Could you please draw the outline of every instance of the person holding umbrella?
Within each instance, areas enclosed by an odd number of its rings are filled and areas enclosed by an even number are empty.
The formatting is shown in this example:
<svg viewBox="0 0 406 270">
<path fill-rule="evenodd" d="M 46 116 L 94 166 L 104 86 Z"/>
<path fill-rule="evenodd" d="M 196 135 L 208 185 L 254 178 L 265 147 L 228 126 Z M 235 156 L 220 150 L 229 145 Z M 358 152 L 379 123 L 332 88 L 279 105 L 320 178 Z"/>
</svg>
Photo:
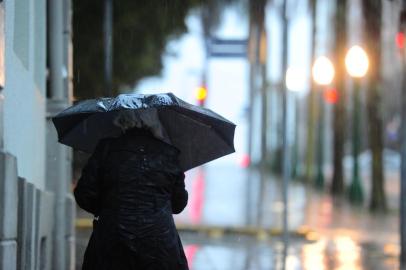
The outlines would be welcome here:
<svg viewBox="0 0 406 270">
<path fill-rule="evenodd" d="M 84 257 L 82 269 L 161 269 L 176 270 L 189 269 L 172 214 L 179 214 L 187 204 L 188 194 L 184 187 L 185 171 L 219 157 L 234 152 L 233 140 L 235 125 L 212 111 L 189 104 L 177 98 L 171 93 L 154 95 L 121 95 L 117 97 L 83 101 L 65 110 L 53 118 L 60 142 L 78 149 L 92 153 L 74 190 L 75 199 L 79 206 L 94 215 L 93 230 Z"/>
</svg>

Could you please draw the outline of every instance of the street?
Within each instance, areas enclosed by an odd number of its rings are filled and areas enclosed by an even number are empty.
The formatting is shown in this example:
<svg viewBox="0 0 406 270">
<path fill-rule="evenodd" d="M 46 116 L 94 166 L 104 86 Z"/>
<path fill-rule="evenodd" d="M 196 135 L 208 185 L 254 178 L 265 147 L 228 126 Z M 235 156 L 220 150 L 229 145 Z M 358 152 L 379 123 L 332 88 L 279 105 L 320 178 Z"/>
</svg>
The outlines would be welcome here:
<svg viewBox="0 0 406 270">
<path fill-rule="evenodd" d="M 186 185 L 189 195 L 188 205 L 184 211 L 175 217 L 190 268 L 195 270 L 226 269 L 234 270 L 257 269 L 282 269 L 283 255 L 283 244 L 281 235 L 283 206 L 280 180 L 270 175 L 261 177 L 257 171 L 252 171 L 227 163 L 215 163 L 187 172 Z M 397 232 L 398 228 L 398 217 L 395 208 L 384 215 L 373 215 L 363 208 L 351 207 L 345 199 L 332 199 L 327 193 L 317 191 L 310 186 L 306 186 L 302 183 L 292 182 L 289 191 L 289 229 L 291 233 L 289 248 L 286 260 L 286 269 L 366 269 L 370 270 L 398 269 L 399 240 Z M 90 230 L 89 226 L 78 226 L 76 235 L 77 269 L 80 269 L 83 253 L 89 237 Z M 78 209 L 78 218 L 90 217 Z M 394 191 L 387 194 L 393 197 L 399 196 Z M 396 180 L 388 181 L 388 185 L 396 185 Z"/>
</svg>

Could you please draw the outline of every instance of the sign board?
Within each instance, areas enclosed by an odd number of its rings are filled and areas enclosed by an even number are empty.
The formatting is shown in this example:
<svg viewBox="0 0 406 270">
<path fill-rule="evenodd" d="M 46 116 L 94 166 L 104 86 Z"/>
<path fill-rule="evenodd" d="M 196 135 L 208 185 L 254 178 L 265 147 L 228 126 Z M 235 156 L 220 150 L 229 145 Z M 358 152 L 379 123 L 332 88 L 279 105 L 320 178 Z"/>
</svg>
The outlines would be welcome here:
<svg viewBox="0 0 406 270">
<path fill-rule="evenodd" d="M 211 38 L 208 43 L 208 53 L 209 57 L 227 57 L 232 58 L 239 57 L 243 57 L 243 58 L 247 57 L 247 48 L 248 40 L 246 39 L 227 39 Z"/>
</svg>

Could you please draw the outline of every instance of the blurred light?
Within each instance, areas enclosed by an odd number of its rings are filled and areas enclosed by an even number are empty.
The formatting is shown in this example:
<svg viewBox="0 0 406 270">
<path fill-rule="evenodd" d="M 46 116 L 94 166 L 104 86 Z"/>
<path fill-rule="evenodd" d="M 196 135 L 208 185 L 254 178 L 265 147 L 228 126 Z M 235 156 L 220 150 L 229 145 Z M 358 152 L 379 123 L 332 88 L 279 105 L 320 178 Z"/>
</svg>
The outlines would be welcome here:
<svg viewBox="0 0 406 270">
<path fill-rule="evenodd" d="M 361 264 L 360 249 L 356 244 L 353 239 L 347 236 L 340 236 L 335 237 L 334 242 L 336 249 L 336 257 L 338 265 L 337 265 L 336 269 L 341 270 L 352 269 L 357 270 L 361 269 L 360 264 Z"/>
<path fill-rule="evenodd" d="M 297 256 L 293 255 L 288 255 L 286 259 L 286 268 L 287 270 L 296 269 L 300 269 L 301 262 L 299 258 Z"/>
<path fill-rule="evenodd" d="M 398 32 L 396 35 L 396 44 L 399 49 L 403 49 L 405 45 L 405 34 L 402 32 Z"/>
<path fill-rule="evenodd" d="M 351 77 L 360 78 L 365 76 L 368 70 L 369 66 L 369 60 L 367 55 L 365 51 L 359 46 L 354 46 L 350 48 L 350 49 L 347 53 L 346 57 L 345 58 L 345 63 L 347 71 Z"/>
<path fill-rule="evenodd" d="M 328 88 L 324 93 L 324 98 L 327 103 L 332 104 L 336 104 L 338 102 L 339 96 L 338 92 L 336 88 Z"/>
<path fill-rule="evenodd" d="M 328 58 L 324 56 L 321 56 L 315 60 L 312 70 L 312 72 L 313 78 L 316 83 L 320 85 L 329 85 L 332 81 L 334 77 L 335 73 L 334 67 L 332 63 Z"/>
<path fill-rule="evenodd" d="M 196 91 L 196 95 L 195 96 L 198 101 L 204 101 L 206 99 L 207 95 L 207 88 L 205 86 L 201 86 L 199 87 L 198 87 Z"/>
<path fill-rule="evenodd" d="M 246 154 L 242 155 L 242 156 L 240 160 L 240 166 L 243 168 L 247 168 L 249 167 L 251 162 L 250 157 L 249 155 Z"/>
<path fill-rule="evenodd" d="M 391 256 L 395 257 L 400 255 L 400 246 L 397 244 L 385 244 L 384 247 L 384 254 L 387 256 Z"/>
<path fill-rule="evenodd" d="M 190 195 L 189 206 L 189 213 L 192 224 L 197 224 L 201 223 L 204 200 L 205 181 L 205 177 L 203 169 L 200 166 L 197 170 L 196 175 L 193 180 L 193 184 L 192 191 Z"/>
<path fill-rule="evenodd" d="M 193 267 L 193 265 L 196 254 L 198 251 L 200 247 L 198 245 L 194 244 L 192 245 L 186 245 L 184 248 L 185 255 L 188 263 L 189 268 L 192 269 Z"/>
<path fill-rule="evenodd" d="M 325 270 L 326 268 L 326 258 L 325 253 L 327 246 L 327 241 L 324 239 L 323 239 L 311 244 L 305 244 L 302 249 L 303 267 L 304 270 Z"/>
<path fill-rule="evenodd" d="M 306 82 L 306 78 L 304 74 L 303 70 L 293 67 L 289 67 L 286 72 L 286 86 L 288 90 L 296 92 L 302 91 Z"/>
<path fill-rule="evenodd" d="M 308 232 L 306 235 L 306 240 L 311 241 L 315 241 L 319 239 L 319 235 L 315 232 L 311 231 L 313 232 Z"/>
</svg>

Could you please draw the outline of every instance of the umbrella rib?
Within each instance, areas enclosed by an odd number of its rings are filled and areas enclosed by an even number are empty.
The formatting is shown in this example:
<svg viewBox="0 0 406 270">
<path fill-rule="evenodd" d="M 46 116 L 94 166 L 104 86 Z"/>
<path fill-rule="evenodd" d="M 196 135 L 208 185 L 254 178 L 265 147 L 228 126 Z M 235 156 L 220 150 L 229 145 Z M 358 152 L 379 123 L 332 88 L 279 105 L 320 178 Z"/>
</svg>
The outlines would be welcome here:
<svg viewBox="0 0 406 270">
<path fill-rule="evenodd" d="M 175 109 L 173 109 L 178 107 L 176 106 L 167 106 L 168 108 L 169 109 L 176 112 L 181 114 L 182 116 L 200 124 L 204 125 L 213 130 L 216 131 L 216 134 L 222 139 L 225 144 L 233 148 L 234 150 L 233 142 L 229 143 L 227 139 L 221 132 L 218 132 L 217 131 L 213 126 L 203 122 L 197 120 L 189 116 L 182 113 Z M 231 124 L 235 127 L 235 124 L 228 122 Z M 194 112 L 193 110 L 189 110 L 187 111 Z M 217 120 L 210 116 L 208 116 L 215 120 Z"/>
<path fill-rule="evenodd" d="M 64 132 L 63 137 L 59 138 L 62 140 L 64 136 L 65 137 L 68 134 L 76 127 L 78 123 L 80 123 L 95 114 L 95 112 L 82 112 L 77 114 L 78 115 L 84 114 L 83 115 L 87 114 L 88 116 L 84 118 L 83 118 L 77 123 L 65 131 Z M 55 119 L 63 119 L 65 117 L 69 117 L 69 115 L 68 115 L 66 116 L 65 116 L 57 118 L 53 118 L 53 122 L 54 120 Z M 54 123 L 55 125 L 55 122 Z M 57 130 L 58 132 L 58 129 Z"/>
</svg>

